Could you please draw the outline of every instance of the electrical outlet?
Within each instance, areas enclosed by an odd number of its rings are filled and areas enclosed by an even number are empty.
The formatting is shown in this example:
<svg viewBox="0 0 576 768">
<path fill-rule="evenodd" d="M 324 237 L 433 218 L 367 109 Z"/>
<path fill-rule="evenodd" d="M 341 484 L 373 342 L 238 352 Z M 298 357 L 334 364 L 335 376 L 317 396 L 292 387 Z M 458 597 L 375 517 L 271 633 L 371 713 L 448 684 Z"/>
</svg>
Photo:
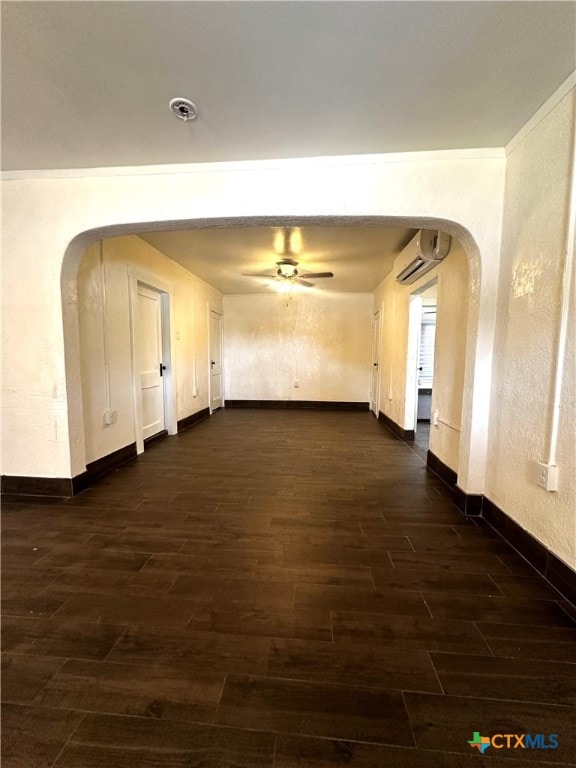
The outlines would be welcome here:
<svg viewBox="0 0 576 768">
<path fill-rule="evenodd" d="M 559 470 L 558 466 L 545 463 L 546 462 L 537 462 L 537 474 L 536 481 L 539 486 L 550 492 L 554 492 L 558 490 L 558 484 Z"/>
<path fill-rule="evenodd" d="M 439 424 L 439 414 L 438 410 L 432 410 L 431 415 L 430 422 L 432 426 L 438 426 Z"/>
<path fill-rule="evenodd" d="M 104 426 L 108 426 L 113 424 L 117 422 L 118 414 L 116 410 L 107 410 L 104 414 L 103 420 Z"/>
<path fill-rule="evenodd" d="M 299 388 L 299 380 L 294 380 L 293 384 L 294 388 Z"/>
</svg>

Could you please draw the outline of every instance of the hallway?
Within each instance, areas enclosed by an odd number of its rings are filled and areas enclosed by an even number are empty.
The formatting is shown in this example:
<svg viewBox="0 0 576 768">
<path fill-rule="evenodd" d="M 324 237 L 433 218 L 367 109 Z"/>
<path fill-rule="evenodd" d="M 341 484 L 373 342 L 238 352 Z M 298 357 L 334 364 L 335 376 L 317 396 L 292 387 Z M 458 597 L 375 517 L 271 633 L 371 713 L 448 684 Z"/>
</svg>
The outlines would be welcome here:
<svg viewBox="0 0 576 768">
<path fill-rule="evenodd" d="M 466 519 L 451 503 L 447 486 L 427 470 L 422 459 L 368 413 L 227 409 L 175 437 L 164 440 L 78 497 L 57 504 L 3 505 L 3 759 L 7 768 L 108 768 L 149 767 L 324 768 L 345 764 L 365 768 L 466 768 L 480 765 L 478 753 L 468 743 L 475 733 L 558 734 L 558 749 L 535 749 L 520 751 L 488 749 L 491 766 L 573 765 L 576 752 L 576 611 L 484 522 Z"/>
</svg>

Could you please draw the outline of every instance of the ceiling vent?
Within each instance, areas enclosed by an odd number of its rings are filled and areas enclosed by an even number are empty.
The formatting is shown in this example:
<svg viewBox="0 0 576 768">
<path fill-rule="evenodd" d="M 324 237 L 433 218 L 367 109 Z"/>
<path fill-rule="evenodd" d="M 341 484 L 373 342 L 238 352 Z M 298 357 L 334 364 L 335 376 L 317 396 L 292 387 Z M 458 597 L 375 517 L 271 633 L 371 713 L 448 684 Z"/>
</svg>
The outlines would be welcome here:
<svg viewBox="0 0 576 768">
<path fill-rule="evenodd" d="M 439 264 L 449 252 L 451 241 L 450 236 L 440 231 L 432 230 L 420 230 L 400 255 L 399 260 L 401 264 L 400 272 L 396 276 L 396 280 L 403 285 L 408 285 L 413 283 L 423 275 Z"/>
<path fill-rule="evenodd" d="M 194 103 L 187 99 L 178 97 L 171 100 L 169 105 L 170 109 L 175 116 L 184 121 L 195 120 L 198 118 L 199 114 L 198 109 Z"/>
</svg>

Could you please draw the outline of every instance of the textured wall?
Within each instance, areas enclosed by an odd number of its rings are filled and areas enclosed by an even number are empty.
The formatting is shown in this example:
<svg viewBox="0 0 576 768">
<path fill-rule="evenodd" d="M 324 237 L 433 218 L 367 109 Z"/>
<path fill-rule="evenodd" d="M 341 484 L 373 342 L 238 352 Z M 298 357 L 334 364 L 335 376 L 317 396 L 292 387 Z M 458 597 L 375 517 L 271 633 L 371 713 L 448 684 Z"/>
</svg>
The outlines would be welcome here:
<svg viewBox="0 0 576 768">
<path fill-rule="evenodd" d="M 473 257 L 470 302 L 470 356 L 465 393 L 463 436 L 469 457 L 464 470 L 465 490 L 482 491 L 484 481 L 492 351 L 505 161 L 502 149 L 359 157 L 200 165 L 179 169 L 119 169 L 78 173 L 55 172 L 44 178 L 21 178 L 2 182 L 2 281 L 4 322 L 3 409 L 4 430 L 3 471 L 7 475 L 70 477 L 83 471 L 85 464 L 77 314 L 77 265 L 83 249 L 96 239 L 137 232 L 139 227 L 159 230 L 246 218 L 253 222 L 293 218 L 300 222 L 344 216 L 419 227 L 439 220 L 463 241 Z M 29 290 L 33 275 L 34 291 Z"/>
<path fill-rule="evenodd" d="M 78 276 L 78 297 L 82 391 L 86 461 L 90 462 L 135 441 L 131 355 L 128 266 L 136 267 L 171 285 L 174 292 L 173 327 L 176 379 L 176 418 L 181 419 L 208 406 L 208 352 L 207 303 L 221 310 L 222 298 L 220 294 L 137 237 L 120 237 L 97 242 L 87 249 L 80 265 Z M 110 394 L 110 408 L 117 411 L 118 419 L 115 424 L 104 426 L 103 415 L 107 407 L 107 387 Z M 195 383 L 198 395 L 194 396 Z"/>
<path fill-rule="evenodd" d="M 431 408 L 438 411 L 440 421 L 437 426 L 430 427 L 430 450 L 456 472 L 459 468 L 460 439 L 462 424 L 462 408 L 465 372 L 466 332 L 468 309 L 469 279 L 466 255 L 460 245 L 455 242 L 450 253 L 438 268 L 436 341 L 434 367 L 434 383 Z"/>
<path fill-rule="evenodd" d="M 557 462 L 560 468 L 560 486 L 557 493 L 550 493 L 535 485 L 535 464 L 546 459 L 551 412 L 556 340 L 559 326 L 561 286 L 568 216 L 569 172 L 573 139 L 574 95 L 574 90 L 511 151 L 507 161 L 505 208 L 502 250 L 502 269 L 499 289 L 496 357 L 486 489 L 487 496 L 533 535 L 574 567 L 576 563 L 575 359 L 576 341 L 574 335 L 576 320 L 573 290 L 564 378 Z"/>
<path fill-rule="evenodd" d="M 403 428 L 413 429 L 414 411 L 406 401 L 407 377 L 414 375 L 416 364 L 415 359 L 408 368 L 407 361 L 410 296 L 437 277 L 437 320 L 432 408 L 438 409 L 441 423 L 430 431 L 430 449 L 447 465 L 458 472 L 465 368 L 469 282 L 467 257 L 461 245 L 453 239 L 450 252 L 440 265 L 411 285 L 402 285 L 396 282 L 395 276 L 400 270 L 402 256 L 398 257 L 391 273 L 378 288 L 374 295 L 374 310 L 382 309 L 381 353 L 380 410 Z"/>
<path fill-rule="evenodd" d="M 224 298 L 225 316 L 224 328 L 226 392 L 227 399 L 276 399 L 368 402 L 371 349 L 371 324 L 372 294 L 318 294 L 296 293 L 289 301 L 285 294 L 228 296 Z M 294 380 L 299 381 L 299 388 L 294 387 Z"/>
</svg>

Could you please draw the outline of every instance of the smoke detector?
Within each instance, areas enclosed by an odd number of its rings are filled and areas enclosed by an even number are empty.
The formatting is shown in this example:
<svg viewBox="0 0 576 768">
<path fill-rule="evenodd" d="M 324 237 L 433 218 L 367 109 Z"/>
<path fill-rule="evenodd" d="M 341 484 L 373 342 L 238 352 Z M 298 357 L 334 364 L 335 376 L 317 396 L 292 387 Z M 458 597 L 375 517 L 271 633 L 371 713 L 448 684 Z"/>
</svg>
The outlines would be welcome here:
<svg viewBox="0 0 576 768">
<path fill-rule="evenodd" d="M 178 97 L 171 100 L 169 105 L 172 112 L 176 117 L 184 121 L 195 120 L 198 118 L 199 114 L 197 107 L 188 99 Z"/>
</svg>

